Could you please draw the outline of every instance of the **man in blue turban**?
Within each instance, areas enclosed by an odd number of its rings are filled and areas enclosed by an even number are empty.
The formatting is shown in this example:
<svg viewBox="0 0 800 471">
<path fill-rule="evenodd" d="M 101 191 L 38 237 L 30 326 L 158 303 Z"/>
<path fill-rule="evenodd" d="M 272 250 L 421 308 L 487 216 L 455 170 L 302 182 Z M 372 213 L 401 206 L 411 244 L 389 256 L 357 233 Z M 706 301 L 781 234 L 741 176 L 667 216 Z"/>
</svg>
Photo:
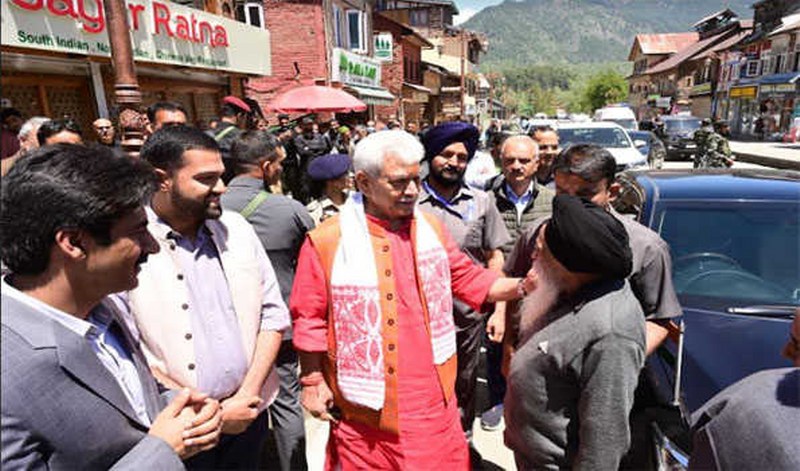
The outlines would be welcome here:
<svg viewBox="0 0 800 471">
<path fill-rule="evenodd" d="M 486 192 L 466 186 L 464 176 L 468 161 L 474 156 L 479 136 L 479 130 L 470 124 L 461 122 L 447 122 L 431 128 L 422 139 L 429 168 L 429 176 L 423 181 L 418 202 L 420 208 L 437 216 L 442 220 L 456 243 L 477 264 L 501 273 L 503 262 L 502 246 L 510 241 L 510 236 L 499 212 Z M 477 312 L 454 299 L 454 313 L 457 330 L 458 366 L 456 392 L 462 419 L 462 426 L 469 438 L 475 416 L 477 375 L 480 348 L 486 334 L 491 341 L 502 342 L 505 317 L 505 303 L 500 303 L 486 321 L 488 312 Z"/>
</svg>

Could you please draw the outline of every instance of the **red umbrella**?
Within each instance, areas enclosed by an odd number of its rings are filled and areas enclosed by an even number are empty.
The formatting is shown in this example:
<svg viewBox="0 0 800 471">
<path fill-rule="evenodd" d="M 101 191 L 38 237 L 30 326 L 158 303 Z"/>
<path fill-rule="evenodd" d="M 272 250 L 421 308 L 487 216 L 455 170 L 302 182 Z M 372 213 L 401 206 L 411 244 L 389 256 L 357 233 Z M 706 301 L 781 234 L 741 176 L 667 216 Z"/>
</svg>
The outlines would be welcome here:
<svg viewBox="0 0 800 471">
<path fill-rule="evenodd" d="M 343 113 L 355 111 L 363 111 L 367 109 L 367 105 L 358 99 L 343 90 L 325 86 L 310 85 L 292 89 L 275 97 L 267 107 L 270 111 L 281 112 L 309 113 L 314 112 L 334 112 Z"/>
</svg>

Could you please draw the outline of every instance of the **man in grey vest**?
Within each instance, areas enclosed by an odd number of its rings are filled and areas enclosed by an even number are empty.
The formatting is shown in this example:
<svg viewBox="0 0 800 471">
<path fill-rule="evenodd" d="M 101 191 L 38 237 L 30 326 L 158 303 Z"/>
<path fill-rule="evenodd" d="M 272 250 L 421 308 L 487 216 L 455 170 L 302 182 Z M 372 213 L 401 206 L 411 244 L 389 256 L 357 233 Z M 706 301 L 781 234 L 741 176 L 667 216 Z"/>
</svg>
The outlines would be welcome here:
<svg viewBox="0 0 800 471">
<path fill-rule="evenodd" d="M 487 192 L 502 217 L 511 239 L 502 248 L 504 257 L 508 256 L 520 235 L 538 219 L 550 216 L 554 191 L 536 182 L 535 177 L 539 164 L 538 146 L 532 138 L 524 135 L 506 136 L 500 146 L 501 174 L 491 180 Z M 498 342 L 490 342 L 486 344 L 487 354 L 487 377 L 489 388 L 489 397 L 491 408 L 481 415 L 481 427 L 485 430 L 495 430 L 499 428 L 503 412 L 503 398 L 505 394 L 505 381 L 501 373 L 502 355 L 502 345 Z"/>
</svg>

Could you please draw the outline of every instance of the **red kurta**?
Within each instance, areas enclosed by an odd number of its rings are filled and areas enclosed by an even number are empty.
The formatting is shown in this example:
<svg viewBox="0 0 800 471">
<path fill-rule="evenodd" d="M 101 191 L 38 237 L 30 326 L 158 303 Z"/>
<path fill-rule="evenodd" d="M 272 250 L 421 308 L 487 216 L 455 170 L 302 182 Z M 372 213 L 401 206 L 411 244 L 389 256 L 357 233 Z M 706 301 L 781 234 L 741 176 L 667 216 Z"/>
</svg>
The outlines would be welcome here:
<svg viewBox="0 0 800 471">
<path fill-rule="evenodd" d="M 381 225 L 386 231 L 391 248 L 398 300 L 398 358 L 399 436 L 352 421 L 343 420 L 331 428 L 327 462 L 330 470 L 338 464 L 344 469 L 407 469 L 411 470 L 450 469 L 469 469 L 468 449 L 460 423 L 456 401 L 445 401 L 434 364 L 431 344 L 417 287 L 413 251 L 408 224 L 393 232 L 385 222 L 368 216 L 368 223 Z M 328 296 L 322 262 L 308 239 L 301 250 L 290 304 L 294 322 L 293 342 L 299 350 L 316 352 L 327 351 L 327 310 Z M 447 234 L 444 246 L 450 263 L 453 295 L 478 309 L 485 300 L 489 289 L 498 276 L 474 264 L 457 247 Z"/>
</svg>

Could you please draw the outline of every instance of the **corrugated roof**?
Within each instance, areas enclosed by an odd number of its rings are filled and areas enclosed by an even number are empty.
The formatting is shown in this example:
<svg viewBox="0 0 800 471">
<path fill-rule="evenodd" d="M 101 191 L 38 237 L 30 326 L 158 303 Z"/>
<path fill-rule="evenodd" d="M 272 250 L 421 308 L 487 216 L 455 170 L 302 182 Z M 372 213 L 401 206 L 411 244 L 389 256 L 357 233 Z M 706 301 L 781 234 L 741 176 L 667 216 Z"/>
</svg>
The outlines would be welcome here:
<svg viewBox="0 0 800 471">
<path fill-rule="evenodd" d="M 644 74 L 654 74 L 664 72 L 676 67 L 683 62 L 704 51 L 714 45 L 724 35 L 729 34 L 729 30 L 725 32 L 715 35 L 694 43 L 665 60 L 656 64 L 645 71 Z"/>
<path fill-rule="evenodd" d="M 727 14 L 730 16 L 736 16 L 736 13 L 731 10 L 727 8 L 713 13 L 696 22 L 692 27 L 696 27 L 711 19 Z"/>
<path fill-rule="evenodd" d="M 703 59 L 712 55 L 713 54 L 729 49 L 743 39 L 749 35 L 751 31 L 750 29 L 745 29 L 738 33 L 733 35 L 717 44 L 705 51 L 703 53 L 696 57 L 696 59 Z"/>
<path fill-rule="evenodd" d="M 637 44 L 643 54 L 649 55 L 668 54 L 675 53 L 698 41 L 700 35 L 696 32 L 687 32 L 683 33 L 636 34 L 635 40 L 627 60 L 631 60 Z"/>
<path fill-rule="evenodd" d="M 769 32 L 769 36 L 775 35 L 790 31 L 795 29 L 800 28 L 800 13 L 795 14 L 789 15 L 782 18 L 782 24 L 770 33 Z"/>
</svg>

